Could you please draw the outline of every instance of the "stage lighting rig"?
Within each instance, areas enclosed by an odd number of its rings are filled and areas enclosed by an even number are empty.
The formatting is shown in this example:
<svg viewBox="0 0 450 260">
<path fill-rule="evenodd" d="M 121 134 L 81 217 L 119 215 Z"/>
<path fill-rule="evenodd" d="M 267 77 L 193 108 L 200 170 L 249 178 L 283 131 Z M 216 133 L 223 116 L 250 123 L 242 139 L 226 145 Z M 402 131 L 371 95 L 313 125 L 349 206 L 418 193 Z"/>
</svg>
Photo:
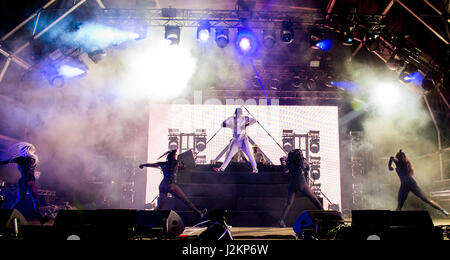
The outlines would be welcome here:
<svg viewBox="0 0 450 260">
<path fill-rule="evenodd" d="M 229 41 L 229 29 L 227 28 L 216 28 L 215 31 L 215 41 L 218 47 L 220 48 L 224 48 L 228 45 Z"/>
<path fill-rule="evenodd" d="M 179 26 L 167 25 L 165 27 L 165 39 L 168 40 L 170 46 L 171 45 L 178 45 L 180 42 L 180 31 L 181 31 Z"/>
</svg>

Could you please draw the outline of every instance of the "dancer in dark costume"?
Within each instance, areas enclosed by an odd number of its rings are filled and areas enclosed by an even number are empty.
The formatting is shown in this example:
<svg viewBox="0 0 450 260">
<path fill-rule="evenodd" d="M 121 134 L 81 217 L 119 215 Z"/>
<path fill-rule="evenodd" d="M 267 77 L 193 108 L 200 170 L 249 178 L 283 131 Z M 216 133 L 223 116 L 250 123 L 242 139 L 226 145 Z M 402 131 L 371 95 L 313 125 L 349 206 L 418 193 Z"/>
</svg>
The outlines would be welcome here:
<svg viewBox="0 0 450 260">
<path fill-rule="evenodd" d="M 179 168 L 183 168 L 183 164 L 176 159 L 178 158 L 176 149 L 168 152 L 162 156 L 160 158 L 167 154 L 167 158 L 166 162 L 162 162 L 141 164 L 139 167 L 141 168 L 147 167 L 160 168 L 164 175 L 164 177 L 159 186 L 159 191 L 158 204 L 155 210 L 159 210 L 163 207 L 164 203 L 167 198 L 168 193 L 170 193 L 179 199 L 193 210 L 199 214 L 202 219 L 207 213 L 207 209 L 199 210 L 188 198 L 184 193 L 180 187 L 176 183 L 176 179 Z"/>
<path fill-rule="evenodd" d="M 35 146 L 29 143 L 22 142 L 16 144 L 9 148 L 11 159 L 3 161 L 0 161 L 0 165 L 3 165 L 11 163 L 16 163 L 17 167 L 21 174 L 21 177 L 18 182 L 17 187 L 17 198 L 15 202 L 11 207 L 11 209 L 15 209 L 19 204 L 23 202 L 28 191 L 33 203 L 33 210 L 40 220 L 41 224 L 48 222 L 51 218 L 48 216 L 43 216 L 40 212 L 40 207 L 39 198 L 37 190 L 35 183 L 36 179 L 35 176 L 36 168 L 38 164 L 39 160 L 36 154 L 35 155 L 36 150 Z M 13 150 L 17 150 L 19 154 L 14 154 Z"/>
<path fill-rule="evenodd" d="M 396 165 L 396 171 L 401 181 L 401 185 L 398 194 L 398 202 L 397 211 L 401 210 L 408 196 L 409 192 L 411 192 L 425 202 L 434 208 L 440 211 L 445 215 L 448 216 L 448 212 L 443 209 L 435 202 L 427 198 L 424 192 L 420 188 L 417 184 L 413 177 L 414 173 L 414 170 L 411 163 L 404 152 L 401 150 L 393 157 L 391 156 L 389 161 L 388 168 L 391 171 L 393 171 L 392 165 L 393 161 Z"/>
<path fill-rule="evenodd" d="M 283 158 L 280 159 L 283 167 L 283 172 L 291 174 L 291 178 L 288 190 L 288 194 L 281 216 L 279 223 L 279 227 L 287 227 L 284 221 L 289 211 L 295 200 L 296 192 L 301 192 L 310 199 L 317 209 L 323 210 L 323 207 L 321 203 L 313 193 L 307 183 L 306 178 L 306 174 L 308 174 L 309 169 L 309 165 L 303 155 L 301 150 L 295 149 L 288 153 L 287 159 Z"/>
</svg>

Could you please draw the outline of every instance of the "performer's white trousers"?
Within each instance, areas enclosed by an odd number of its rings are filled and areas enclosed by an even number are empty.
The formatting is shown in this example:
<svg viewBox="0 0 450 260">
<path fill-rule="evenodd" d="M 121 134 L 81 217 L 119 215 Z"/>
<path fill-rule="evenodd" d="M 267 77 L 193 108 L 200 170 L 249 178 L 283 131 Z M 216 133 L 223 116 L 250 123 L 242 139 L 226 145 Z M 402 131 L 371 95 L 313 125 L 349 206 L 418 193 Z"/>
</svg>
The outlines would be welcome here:
<svg viewBox="0 0 450 260">
<path fill-rule="evenodd" d="M 245 154 L 249 160 L 253 170 L 257 170 L 257 166 L 250 143 L 249 144 L 248 138 L 244 138 L 240 140 L 239 139 L 235 139 L 233 140 L 227 153 L 224 161 L 221 167 L 220 168 L 221 170 L 225 170 L 235 154 L 241 149 Z"/>
</svg>

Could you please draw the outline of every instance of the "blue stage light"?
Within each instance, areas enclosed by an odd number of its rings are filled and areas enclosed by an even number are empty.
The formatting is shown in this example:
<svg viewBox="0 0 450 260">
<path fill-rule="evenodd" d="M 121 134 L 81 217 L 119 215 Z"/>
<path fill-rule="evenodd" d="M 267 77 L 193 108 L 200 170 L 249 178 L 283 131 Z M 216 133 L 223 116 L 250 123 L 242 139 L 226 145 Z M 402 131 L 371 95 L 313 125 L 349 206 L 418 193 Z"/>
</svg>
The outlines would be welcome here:
<svg viewBox="0 0 450 260">
<path fill-rule="evenodd" d="M 207 21 L 201 21 L 197 30 L 197 39 L 202 42 L 208 42 L 210 38 L 211 31 L 210 27 L 210 23 Z"/>
<path fill-rule="evenodd" d="M 423 75 L 417 71 L 412 73 L 404 75 L 403 76 L 402 81 L 408 83 L 412 83 L 416 85 L 421 86 L 424 79 Z"/>
<path fill-rule="evenodd" d="M 319 49 L 323 51 L 328 51 L 332 48 L 333 44 L 333 43 L 330 39 L 327 39 L 323 40 L 317 43 L 316 44 L 317 49 Z"/>
<path fill-rule="evenodd" d="M 86 73 L 86 71 L 80 68 L 68 65 L 62 65 L 59 69 L 58 71 L 60 75 L 61 75 L 65 78 L 69 78 L 68 79 L 77 77 L 82 75 Z"/>
<path fill-rule="evenodd" d="M 241 54 L 248 56 L 250 56 L 254 54 L 257 50 L 259 46 L 258 40 L 255 36 L 250 29 L 239 28 L 236 40 L 236 45 Z"/>
</svg>

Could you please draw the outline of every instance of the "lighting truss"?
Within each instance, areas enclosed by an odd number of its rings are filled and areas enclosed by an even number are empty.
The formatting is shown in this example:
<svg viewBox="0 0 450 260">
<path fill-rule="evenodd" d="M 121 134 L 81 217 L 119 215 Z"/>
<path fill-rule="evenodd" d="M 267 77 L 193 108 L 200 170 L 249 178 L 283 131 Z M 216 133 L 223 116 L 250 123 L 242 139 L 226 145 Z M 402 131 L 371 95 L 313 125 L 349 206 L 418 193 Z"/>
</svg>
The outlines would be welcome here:
<svg viewBox="0 0 450 260">
<path fill-rule="evenodd" d="M 291 20 L 295 29 L 300 29 L 304 26 L 314 24 L 317 20 L 321 20 L 324 16 L 321 12 L 303 11 L 292 12 L 270 11 L 253 11 L 251 16 L 243 18 L 242 12 L 235 10 L 213 10 L 191 9 L 176 9 L 176 16 L 167 17 L 163 15 L 163 9 L 148 9 L 144 10 L 128 9 L 103 9 L 98 11 L 97 16 L 107 20 L 115 21 L 132 20 L 139 19 L 147 22 L 148 26 L 159 27 L 167 25 L 176 25 L 182 27 L 198 27 L 202 21 L 209 20 L 211 27 L 229 28 L 250 27 L 254 29 L 266 29 L 268 24 L 281 24 L 287 20 Z M 50 9 L 45 12 L 50 12 Z"/>
</svg>

